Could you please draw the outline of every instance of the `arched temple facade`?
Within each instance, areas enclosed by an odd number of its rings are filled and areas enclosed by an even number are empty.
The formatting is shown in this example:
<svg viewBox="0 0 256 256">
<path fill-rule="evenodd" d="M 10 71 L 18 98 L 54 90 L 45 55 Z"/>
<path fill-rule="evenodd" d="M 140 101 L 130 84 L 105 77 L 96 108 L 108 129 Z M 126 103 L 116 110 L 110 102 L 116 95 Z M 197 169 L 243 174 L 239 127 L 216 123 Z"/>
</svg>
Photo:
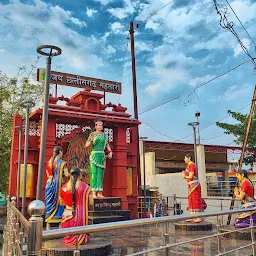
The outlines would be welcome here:
<svg viewBox="0 0 256 256">
<path fill-rule="evenodd" d="M 139 121 L 132 118 L 130 114 L 126 113 L 127 109 L 119 104 L 115 105 L 111 103 L 105 104 L 101 102 L 103 98 L 103 94 L 94 93 L 89 90 L 85 90 L 77 93 L 70 98 L 60 97 L 52 97 L 50 94 L 49 103 L 48 122 L 44 163 L 46 164 L 52 155 L 53 147 L 57 145 L 61 146 L 65 152 L 63 158 L 67 163 L 69 168 L 75 165 L 80 167 L 83 171 L 85 181 L 89 183 L 89 152 L 84 146 L 89 135 L 94 126 L 94 121 L 97 116 L 104 122 L 104 130 L 108 136 L 110 145 L 113 151 L 113 158 L 107 162 L 103 187 L 105 196 L 110 197 L 122 197 L 122 210 L 131 210 L 131 218 L 137 218 L 138 214 L 137 211 L 138 205 L 137 201 L 138 193 L 138 180 L 137 176 L 138 172 L 137 159 L 138 154 L 137 147 L 138 139 L 137 128 Z M 29 136 L 28 159 L 27 185 L 26 190 L 27 204 L 35 198 L 37 186 L 38 167 L 40 146 L 40 131 L 42 120 L 42 108 L 38 108 L 29 115 Z M 18 113 L 14 118 L 13 129 L 9 186 L 9 196 L 17 195 L 18 150 L 19 144 L 19 132 L 15 127 L 20 126 L 25 122 Z M 24 135 L 22 137 L 22 152 L 21 161 L 22 165 L 21 178 L 21 188 L 23 183 Z M 67 105 L 59 105 L 57 101 L 64 101 Z M 46 175 L 44 172 L 43 184 L 46 184 Z M 43 186 L 42 194 L 44 199 L 45 190 Z"/>
</svg>

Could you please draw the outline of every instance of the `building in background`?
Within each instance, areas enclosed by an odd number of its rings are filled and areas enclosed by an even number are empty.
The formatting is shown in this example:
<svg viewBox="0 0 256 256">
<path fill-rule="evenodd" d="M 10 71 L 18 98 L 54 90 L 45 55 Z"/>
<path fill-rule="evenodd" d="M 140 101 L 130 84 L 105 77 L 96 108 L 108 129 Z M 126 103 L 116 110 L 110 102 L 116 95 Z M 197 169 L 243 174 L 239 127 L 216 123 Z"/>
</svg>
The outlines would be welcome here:
<svg viewBox="0 0 256 256">
<path fill-rule="evenodd" d="M 171 196 L 175 194 L 180 197 L 187 196 L 187 184 L 181 176 L 181 171 L 185 169 L 184 157 L 186 153 L 192 153 L 194 156 L 194 145 L 191 144 L 153 141 L 145 141 L 146 183 L 147 187 L 159 187 L 159 193 L 165 196 Z M 237 169 L 237 164 L 240 158 L 241 152 L 241 147 L 236 147 L 213 145 L 198 145 L 197 148 L 198 164 L 199 178 L 202 188 L 202 194 L 204 197 L 209 196 L 230 196 L 233 190 L 232 184 L 235 180 L 235 175 L 234 173 Z M 251 173 L 252 179 L 256 179 L 256 172 L 252 168 Z M 252 149 L 247 149 L 246 154 L 256 153 L 256 150 Z M 143 161 L 141 160 L 141 177 L 143 177 Z M 248 165 L 242 167 L 248 170 L 252 167 Z M 140 149 L 142 145 L 140 141 Z M 143 157 L 140 152 L 141 159 Z"/>
</svg>

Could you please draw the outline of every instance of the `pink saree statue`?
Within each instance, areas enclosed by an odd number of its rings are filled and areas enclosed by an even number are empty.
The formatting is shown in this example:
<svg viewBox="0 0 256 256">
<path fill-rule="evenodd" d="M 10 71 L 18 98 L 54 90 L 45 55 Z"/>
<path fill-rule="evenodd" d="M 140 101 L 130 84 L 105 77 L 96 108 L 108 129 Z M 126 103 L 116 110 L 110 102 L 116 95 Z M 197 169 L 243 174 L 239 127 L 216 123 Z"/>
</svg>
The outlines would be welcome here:
<svg viewBox="0 0 256 256">
<path fill-rule="evenodd" d="M 62 186 L 60 193 L 60 204 L 65 205 L 65 209 L 62 216 L 62 225 L 61 223 L 62 228 L 66 228 L 80 226 L 84 226 L 88 224 L 88 204 L 90 189 L 88 185 L 80 180 L 80 176 L 81 170 L 77 167 L 72 167 L 71 172 L 71 178 L 66 184 Z M 79 245 L 84 244 L 89 240 L 89 234 L 82 234 L 77 236 Z M 76 236 L 68 236 L 64 237 L 64 244 L 69 244 L 76 245 Z"/>
</svg>

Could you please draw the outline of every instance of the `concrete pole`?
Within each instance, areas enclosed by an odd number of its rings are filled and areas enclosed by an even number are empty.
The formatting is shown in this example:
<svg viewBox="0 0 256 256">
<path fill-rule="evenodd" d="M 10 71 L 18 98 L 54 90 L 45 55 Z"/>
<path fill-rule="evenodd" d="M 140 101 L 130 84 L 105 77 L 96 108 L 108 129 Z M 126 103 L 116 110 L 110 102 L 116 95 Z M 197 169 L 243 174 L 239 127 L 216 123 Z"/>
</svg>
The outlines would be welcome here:
<svg viewBox="0 0 256 256">
<path fill-rule="evenodd" d="M 130 22 L 130 28 L 129 33 L 130 31 L 131 52 L 132 68 L 132 76 L 133 92 L 134 110 L 134 116 L 138 121 L 138 112 L 137 93 L 136 72 L 136 66 L 135 53 L 134 34 L 134 26 L 133 22 Z M 137 158 L 137 168 L 138 184 L 138 188 L 139 196 L 141 193 L 141 181 L 140 162 L 139 145 L 139 141 L 137 138 L 137 153 L 138 151 Z M 137 133 L 138 139 L 139 137 L 139 128 L 140 127 L 136 126 Z"/>
<path fill-rule="evenodd" d="M 201 185 L 202 198 L 207 196 L 207 191 L 206 174 L 205 156 L 205 154 L 204 145 L 197 145 L 197 156 L 198 174 L 198 178 Z"/>
</svg>

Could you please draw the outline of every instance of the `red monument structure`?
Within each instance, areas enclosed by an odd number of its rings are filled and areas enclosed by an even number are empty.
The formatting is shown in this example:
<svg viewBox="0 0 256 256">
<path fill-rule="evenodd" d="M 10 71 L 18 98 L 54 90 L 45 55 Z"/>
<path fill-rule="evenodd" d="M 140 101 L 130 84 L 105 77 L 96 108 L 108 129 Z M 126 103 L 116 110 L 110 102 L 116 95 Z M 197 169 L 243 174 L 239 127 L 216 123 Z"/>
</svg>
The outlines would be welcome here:
<svg viewBox="0 0 256 256">
<path fill-rule="evenodd" d="M 89 183 L 89 151 L 84 147 L 88 137 L 94 126 L 94 121 L 97 116 L 104 122 L 104 131 L 108 136 L 110 146 L 113 152 L 113 158 L 107 162 L 103 186 L 105 197 L 120 197 L 122 200 L 122 210 L 131 210 L 131 218 L 138 218 L 138 204 L 137 200 L 138 194 L 138 172 L 137 159 L 138 155 L 137 144 L 138 136 L 136 127 L 140 124 L 138 120 L 131 118 L 130 114 L 126 113 L 127 109 L 120 104 L 116 105 L 111 103 L 105 104 L 105 92 L 121 93 L 121 84 L 109 81 L 71 75 L 52 71 L 51 74 L 51 83 L 59 83 L 59 84 L 85 88 L 84 90 L 77 93 L 69 98 L 62 97 L 54 97 L 50 94 L 49 101 L 49 105 L 46 147 L 44 160 L 45 166 L 52 155 L 53 147 L 57 145 L 62 146 L 64 153 L 63 158 L 67 163 L 69 168 L 75 165 L 83 169 L 85 182 Z M 42 108 L 39 108 L 32 112 L 29 117 L 30 127 L 29 131 L 28 166 L 26 192 L 27 204 L 36 198 L 38 169 L 40 138 L 40 131 L 42 120 Z M 16 127 L 22 125 L 24 121 L 18 113 L 14 118 L 10 167 L 9 190 L 9 196 L 17 195 L 18 150 L 19 138 L 19 133 Z M 104 91 L 104 95 L 90 91 L 97 89 Z M 22 165 L 20 184 L 22 190 L 23 174 L 23 167 Z M 67 105 L 63 105 L 56 104 L 60 101 L 64 101 Z M 46 184 L 46 175 L 44 173 L 43 184 Z M 24 147 L 22 144 L 22 155 L 21 157 L 23 165 L 23 151 Z M 43 186 L 42 194 L 44 199 L 45 190 Z"/>
</svg>

